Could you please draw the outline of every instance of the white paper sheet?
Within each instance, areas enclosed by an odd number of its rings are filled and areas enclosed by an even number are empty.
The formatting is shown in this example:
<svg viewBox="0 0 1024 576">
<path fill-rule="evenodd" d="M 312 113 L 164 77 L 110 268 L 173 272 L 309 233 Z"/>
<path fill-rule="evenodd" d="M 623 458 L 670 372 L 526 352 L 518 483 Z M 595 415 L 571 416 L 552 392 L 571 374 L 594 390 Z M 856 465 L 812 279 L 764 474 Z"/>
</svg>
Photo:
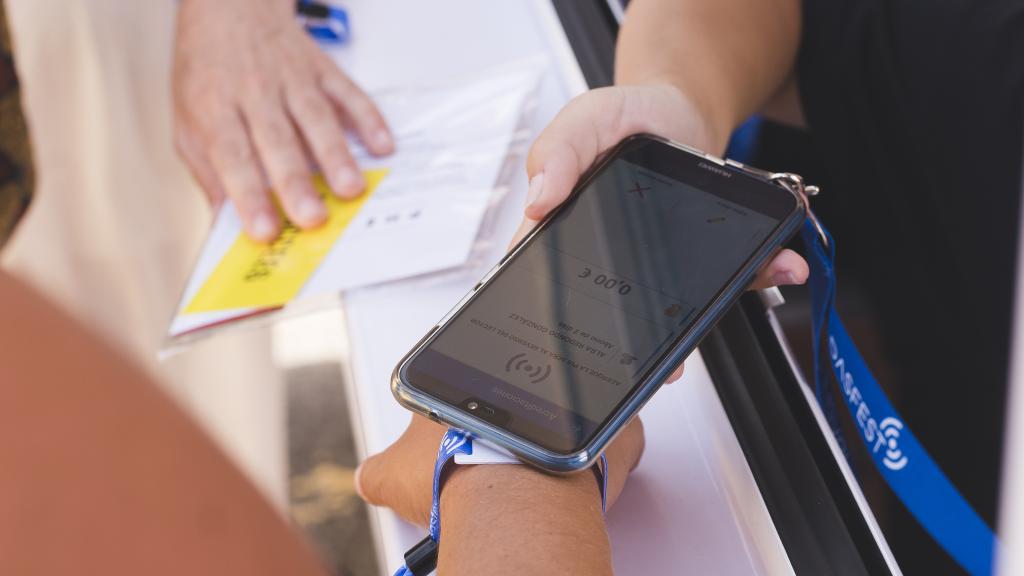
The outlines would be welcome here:
<svg viewBox="0 0 1024 576">
<path fill-rule="evenodd" d="M 452 83 L 440 88 L 387 90 L 374 96 L 395 135 L 397 152 L 387 157 L 373 158 L 353 139 L 353 154 L 363 169 L 386 168 L 390 171 L 288 307 L 304 302 L 337 296 L 341 291 L 454 268 L 467 262 L 493 194 L 500 171 L 540 77 L 540 61 L 531 59 L 492 70 L 471 80 Z M 182 312 L 241 232 L 241 221 L 233 205 L 228 201 L 218 214 L 186 288 L 169 331 L 171 338 L 260 312 L 252 308 L 186 314 Z"/>
</svg>

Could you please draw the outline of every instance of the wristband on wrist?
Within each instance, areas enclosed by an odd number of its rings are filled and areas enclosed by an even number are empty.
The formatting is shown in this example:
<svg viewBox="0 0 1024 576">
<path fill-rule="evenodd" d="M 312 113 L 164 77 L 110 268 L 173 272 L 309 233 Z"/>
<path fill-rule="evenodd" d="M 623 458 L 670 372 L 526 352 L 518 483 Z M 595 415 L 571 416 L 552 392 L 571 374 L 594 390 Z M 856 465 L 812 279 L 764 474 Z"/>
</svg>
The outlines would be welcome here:
<svg viewBox="0 0 1024 576">
<path fill-rule="evenodd" d="M 474 455 L 474 439 L 465 432 L 449 428 L 442 438 L 435 463 L 432 504 L 429 525 L 429 535 L 405 553 L 405 564 L 396 572 L 394 576 L 425 576 L 433 572 L 437 564 L 440 536 L 440 495 L 444 478 L 443 474 L 450 462 L 470 464 L 480 464 L 486 462 L 469 458 Z M 597 466 L 592 467 L 596 475 L 601 495 L 602 513 L 606 512 L 607 498 L 607 458 L 602 454 Z M 497 451 L 478 440 L 480 452 L 489 451 L 486 463 L 521 463 L 510 455 Z"/>
</svg>

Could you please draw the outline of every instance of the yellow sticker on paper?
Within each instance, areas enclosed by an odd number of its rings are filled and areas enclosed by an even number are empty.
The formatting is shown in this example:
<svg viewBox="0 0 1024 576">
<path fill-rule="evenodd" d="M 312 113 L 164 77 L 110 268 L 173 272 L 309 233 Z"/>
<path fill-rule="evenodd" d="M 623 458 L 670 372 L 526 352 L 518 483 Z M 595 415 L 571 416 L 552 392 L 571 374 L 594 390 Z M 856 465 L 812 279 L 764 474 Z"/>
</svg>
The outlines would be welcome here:
<svg viewBox="0 0 1024 576">
<path fill-rule="evenodd" d="M 283 306 L 294 298 L 323 260 L 366 201 L 387 174 L 387 169 L 365 170 L 366 191 L 357 198 L 345 201 L 333 195 L 321 177 L 317 176 L 314 181 L 315 187 L 325 201 L 329 216 L 324 224 L 312 230 L 300 230 L 287 221 L 279 237 L 270 244 L 259 244 L 241 233 L 185 309 L 184 313 L 199 313 L 241 308 L 271 308 Z"/>
</svg>

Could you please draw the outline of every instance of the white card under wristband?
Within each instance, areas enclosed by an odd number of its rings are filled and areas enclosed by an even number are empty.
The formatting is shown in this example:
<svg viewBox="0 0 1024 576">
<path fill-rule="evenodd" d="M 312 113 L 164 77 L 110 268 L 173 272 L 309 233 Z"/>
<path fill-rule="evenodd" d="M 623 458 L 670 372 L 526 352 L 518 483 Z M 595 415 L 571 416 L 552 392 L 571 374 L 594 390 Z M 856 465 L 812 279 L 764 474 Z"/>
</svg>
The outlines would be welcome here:
<svg viewBox="0 0 1024 576">
<path fill-rule="evenodd" d="M 472 444 L 472 452 L 468 454 L 460 452 L 455 454 L 454 459 L 456 464 L 462 465 L 475 464 L 521 464 L 522 462 L 506 450 L 490 443 L 482 439 L 475 439 Z"/>
</svg>

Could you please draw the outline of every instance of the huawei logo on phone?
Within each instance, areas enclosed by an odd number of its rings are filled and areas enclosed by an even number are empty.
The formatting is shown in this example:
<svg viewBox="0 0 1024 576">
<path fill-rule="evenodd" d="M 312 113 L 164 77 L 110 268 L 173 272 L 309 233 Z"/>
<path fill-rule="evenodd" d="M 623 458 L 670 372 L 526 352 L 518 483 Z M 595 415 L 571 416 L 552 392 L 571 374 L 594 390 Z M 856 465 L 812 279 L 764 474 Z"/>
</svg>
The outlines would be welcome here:
<svg viewBox="0 0 1024 576">
<path fill-rule="evenodd" d="M 698 167 L 716 174 L 723 177 L 728 178 L 732 177 L 732 173 L 728 171 L 718 167 L 708 164 L 704 162 L 699 162 Z"/>
</svg>

